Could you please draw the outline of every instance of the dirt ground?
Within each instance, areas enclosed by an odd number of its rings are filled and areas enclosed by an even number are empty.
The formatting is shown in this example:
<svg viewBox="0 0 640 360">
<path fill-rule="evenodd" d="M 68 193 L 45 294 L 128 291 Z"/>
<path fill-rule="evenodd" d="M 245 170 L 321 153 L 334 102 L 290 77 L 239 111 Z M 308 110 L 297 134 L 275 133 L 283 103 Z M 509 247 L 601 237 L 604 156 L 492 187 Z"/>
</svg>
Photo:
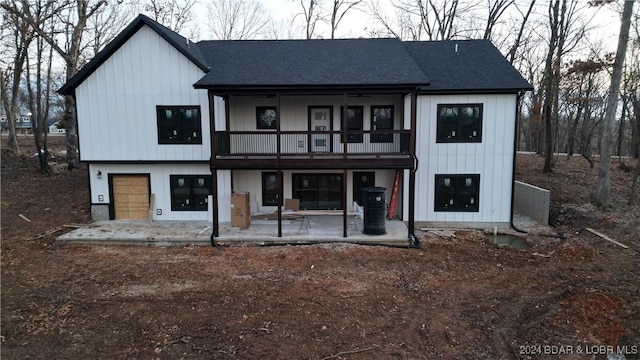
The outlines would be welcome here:
<svg viewBox="0 0 640 360">
<path fill-rule="evenodd" d="M 640 207 L 625 205 L 631 174 L 614 164 L 612 183 L 616 209 L 604 212 L 590 205 L 589 199 L 597 173 L 583 158 L 557 158 L 554 174 L 542 174 L 542 158 L 535 155 L 518 156 L 517 178 L 551 190 L 554 230 L 567 238 L 527 235 L 528 250 L 494 246 L 479 231 L 457 231 L 453 240 L 424 234 L 420 250 L 336 244 L 309 246 L 260 247 L 162 247 L 61 245 L 54 242 L 56 234 L 33 238 L 65 224 L 90 222 L 86 170 L 42 176 L 36 171 L 37 160 L 31 157 L 15 158 L 2 151 L 1 226 L 1 353 L 2 359 L 474 359 L 605 359 L 607 349 L 624 353 L 626 359 L 640 359 Z M 583 230 L 592 227 L 631 247 L 626 250 Z M 64 137 L 51 139 L 53 149 L 62 151 Z M 23 140 L 26 154 L 34 153 L 28 137 Z"/>
</svg>

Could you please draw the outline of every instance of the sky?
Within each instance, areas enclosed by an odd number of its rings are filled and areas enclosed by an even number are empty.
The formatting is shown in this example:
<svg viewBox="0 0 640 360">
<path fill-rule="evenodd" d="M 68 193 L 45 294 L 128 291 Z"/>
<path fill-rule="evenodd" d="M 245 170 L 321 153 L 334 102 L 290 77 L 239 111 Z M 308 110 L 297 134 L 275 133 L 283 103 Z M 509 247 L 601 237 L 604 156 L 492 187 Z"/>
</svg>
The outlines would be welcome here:
<svg viewBox="0 0 640 360">
<path fill-rule="evenodd" d="M 381 28 L 370 18 L 368 5 L 372 1 L 377 1 L 382 8 L 387 9 L 388 14 L 393 14 L 395 10 L 392 4 L 393 0 L 366 0 L 362 10 L 351 9 L 337 28 L 336 37 L 342 38 L 369 37 L 369 31 L 373 28 Z M 590 19 L 591 23 L 600 29 L 589 34 L 595 40 L 601 41 L 611 49 L 615 49 L 616 42 L 620 24 L 619 15 L 609 7 L 597 9 L 586 7 L 587 0 L 579 0 L 579 6 L 584 6 L 583 18 Z M 302 11 L 300 0 L 259 0 L 268 11 L 271 17 L 276 20 L 286 21 Z M 328 24 L 318 23 L 316 33 L 322 37 L 328 38 L 330 33 Z M 538 1 L 536 11 L 546 17 L 547 1 Z M 524 6 L 528 5 L 528 0 L 518 0 Z M 320 2 L 328 6 L 331 0 L 324 0 Z M 202 16 L 206 16 L 206 11 L 197 11 Z M 519 16 L 513 7 L 512 12 L 514 16 Z M 207 37 L 207 33 L 201 34 L 203 38 Z"/>
</svg>

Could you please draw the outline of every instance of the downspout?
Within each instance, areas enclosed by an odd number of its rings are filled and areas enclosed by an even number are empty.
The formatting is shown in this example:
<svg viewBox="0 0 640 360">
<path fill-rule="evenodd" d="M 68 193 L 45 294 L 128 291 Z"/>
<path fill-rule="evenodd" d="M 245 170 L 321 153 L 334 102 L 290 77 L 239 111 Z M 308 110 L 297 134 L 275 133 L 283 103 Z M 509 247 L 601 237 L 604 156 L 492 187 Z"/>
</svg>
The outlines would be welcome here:
<svg viewBox="0 0 640 360">
<path fill-rule="evenodd" d="M 413 164 L 409 174 L 409 191 L 410 191 L 408 208 L 409 212 L 408 231 L 408 239 L 409 247 L 420 248 L 420 244 L 415 235 L 415 187 L 416 175 L 418 163 L 418 159 L 416 155 L 417 109 L 417 96 L 418 90 L 416 89 L 411 93 L 410 106 L 410 154 Z"/>
<path fill-rule="evenodd" d="M 512 186 L 511 193 L 510 216 L 510 225 L 512 229 L 520 233 L 527 233 L 527 232 L 518 228 L 514 224 L 514 213 L 515 185 L 516 162 L 518 143 L 518 124 L 520 119 L 520 115 L 519 106 L 522 96 L 522 92 L 519 90 L 516 96 L 515 113 L 514 117 L 515 121 L 513 157 L 512 168 Z"/>
</svg>

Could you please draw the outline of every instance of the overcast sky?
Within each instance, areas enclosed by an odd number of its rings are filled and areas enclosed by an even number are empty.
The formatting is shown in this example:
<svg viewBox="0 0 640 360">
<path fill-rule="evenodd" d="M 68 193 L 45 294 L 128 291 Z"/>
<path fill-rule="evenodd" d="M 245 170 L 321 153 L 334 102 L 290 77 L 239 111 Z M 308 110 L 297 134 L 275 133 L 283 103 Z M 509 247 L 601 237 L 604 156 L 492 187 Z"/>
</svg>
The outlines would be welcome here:
<svg viewBox="0 0 640 360">
<path fill-rule="evenodd" d="M 350 10 L 340 24 L 335 36 L 341 38 L 369 37 L 371 28 L 382 28 L 369 15 L 369 5 L 370 1 L 376 1 L 391 14 L 395 11 L 392 0 L 366 0 L 362 10 Z M 610 6 L 597 9 L 586 7 L 587 0 L 579 0 L 583 9 L 581 15 L 584 19 L 592 19 L 591 23 L 600 29 L 596 31 L 592 31 L 589 35 L 594 41 L 601 40 L 611 49 L 615 49 L 616 42 L 619 29 L 619 14 L 612 10 Z M 259 0 L 268 11 L 273 20 L 288 21 L 294 16 L 302 12 L 300 0 Z M 319 22 L 316 29 L 316 34 L 320 37 L 329 38 L 329 25 Z M 536 12 L 541 16 L 546 16 L 548 3 L 544 1 L 536 4 Z M 209 38 L 208 29 L 199 35 L 204 39 Z M 196 12 L 206 19 L 206 10 Z M 519 1 L 524 8 L 528 4 L 528 0 Z M 512 7 L 512 16 L 519 16 L 516 10 Z M 330 0 L 323 0 L 324 5 L 329 6 Z M 298 24 L 303 23 L 300 18 Z M 300 36 L 304 31 L 300 29 Z"/>
</svg>

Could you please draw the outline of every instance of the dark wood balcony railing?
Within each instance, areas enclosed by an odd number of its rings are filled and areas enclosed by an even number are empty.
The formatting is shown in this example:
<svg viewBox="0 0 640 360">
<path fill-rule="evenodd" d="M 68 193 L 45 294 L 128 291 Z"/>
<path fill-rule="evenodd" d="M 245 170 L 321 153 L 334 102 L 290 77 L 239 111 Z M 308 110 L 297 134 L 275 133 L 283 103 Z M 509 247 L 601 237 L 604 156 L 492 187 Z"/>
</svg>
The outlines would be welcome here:
<svg viewBox="0 0 640 360">
<path fill-rule="evenodd" d="M 343 141 L 345 134 L 340 131 L 280 131 L 280 151 L 278 151 L 278 133 L 262 131 L 217 131 L 215 135 L 215 152 L 214 157 L 235 156 L 255 156 L 274 155 L 288 156 L 316 154 L 337 155 L 343 156 L 345 149 Z M 408 155 L 410 150 L 410 130 L 382 130 L 380 131 L 348 131 L 347 136 L 347 145 L 346 149 L 347 155 Z"/>
</svg>

